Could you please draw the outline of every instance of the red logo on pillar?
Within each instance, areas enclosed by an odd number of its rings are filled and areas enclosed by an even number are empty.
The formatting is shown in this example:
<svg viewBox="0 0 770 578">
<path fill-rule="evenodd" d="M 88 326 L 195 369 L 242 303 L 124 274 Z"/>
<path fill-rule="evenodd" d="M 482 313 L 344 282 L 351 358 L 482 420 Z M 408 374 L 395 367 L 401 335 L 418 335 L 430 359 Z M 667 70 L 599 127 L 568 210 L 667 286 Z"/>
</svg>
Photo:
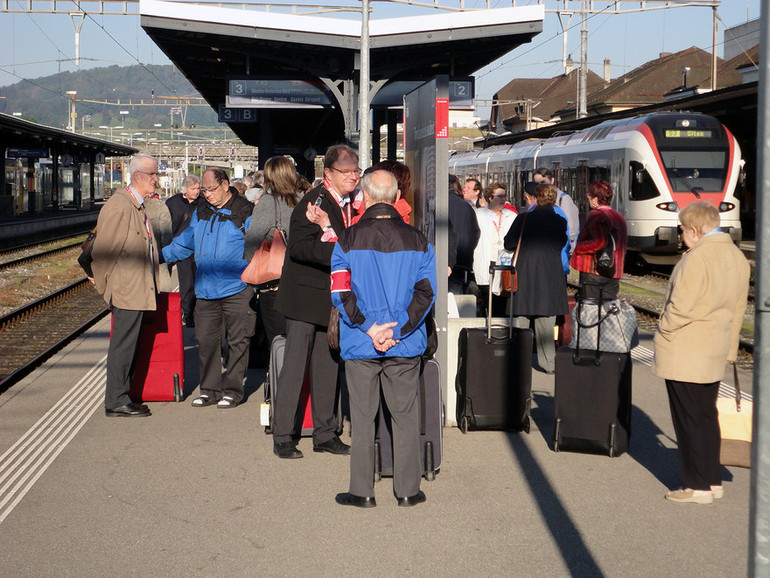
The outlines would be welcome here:
<svg viewBox="0 0 770 578">
<path fill-rule="evenodd" d="M 449 108 L 449 99 L 443 98 L 439 99 L 436 99 L 435 106 L 436 117 L 435 122 L 435 134 L 436 138 L 448 138 Z"/>
</svg>

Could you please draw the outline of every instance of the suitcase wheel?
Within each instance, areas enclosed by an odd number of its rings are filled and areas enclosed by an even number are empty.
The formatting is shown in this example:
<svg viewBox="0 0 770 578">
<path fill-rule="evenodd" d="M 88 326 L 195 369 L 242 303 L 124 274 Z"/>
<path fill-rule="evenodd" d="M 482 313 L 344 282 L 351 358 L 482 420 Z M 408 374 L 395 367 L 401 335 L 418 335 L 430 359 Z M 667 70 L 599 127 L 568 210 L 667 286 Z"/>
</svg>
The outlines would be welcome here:
<svg viewBox="0 0 770 578">
<path fill-rule="evenodd" d="M 531 425 L 529 416 L 524 421 L 522 427 L 522 431 L 523 431 L 528 434 L 530 433 L 530 429 Z"/>
<path fill-rule="evenodd" d="M 175 373 L 173 377 L 173 391 L 174 401 L 178 403 L 183 401 L 183 392 L 181 387 L 179 374 Z"/>
<path fill-rule="evenodd" d="M 559 452 L 560 426 L 561 419 L 557 418 L 555 421 L 554 426 L 553 449 L 554 452 Z"/>
<path fill-rule="evenodd" d="M 467 416 L 463 416 L 460 421 L 459 428 L 462 433 L 465 434 L 467 433 L 469 424 Z"/>
<path fill-rule="evenodd" d="M 425 441 L 425 477 L 426 481 L 432 481 L 435 479 L 434 464 L 434 460 L 433 443 L 430 441 Z"/>
</svg>

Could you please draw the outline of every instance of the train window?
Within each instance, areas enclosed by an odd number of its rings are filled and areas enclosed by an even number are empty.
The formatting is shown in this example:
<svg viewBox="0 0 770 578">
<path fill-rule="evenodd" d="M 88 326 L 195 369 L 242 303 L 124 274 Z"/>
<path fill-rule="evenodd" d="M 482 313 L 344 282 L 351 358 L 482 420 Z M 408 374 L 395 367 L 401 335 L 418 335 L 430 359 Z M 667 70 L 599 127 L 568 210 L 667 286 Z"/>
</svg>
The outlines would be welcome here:
<svg viewBox="0 0 770 578">
<path fill-rule="evenodd" d="M 648 171 L 644 168 L 643 164 L 637 161 L 631 161 L 629 175 L 630 180 L 629 193 L 629 199 L 638 201 L 651 199 L 661 195 L 656 187 Z"/>
<path fill-rule="evenodd" d="M 710 192 L 723 190 L 726 176 L 726 150 L 666 150 L 661 149 L 660 153 L 668 179 L 674 192 Z"/>
</svg>

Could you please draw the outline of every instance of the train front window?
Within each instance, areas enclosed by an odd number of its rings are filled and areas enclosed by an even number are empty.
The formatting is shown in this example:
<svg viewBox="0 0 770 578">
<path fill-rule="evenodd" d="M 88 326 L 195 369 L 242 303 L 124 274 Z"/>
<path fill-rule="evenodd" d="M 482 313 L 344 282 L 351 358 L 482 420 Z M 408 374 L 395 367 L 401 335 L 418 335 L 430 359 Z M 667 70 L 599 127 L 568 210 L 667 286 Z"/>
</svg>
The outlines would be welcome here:
<svg viewBox="0 0 770 578">
<path fill-rule="evenodd" d="M 701 150 L 659 150 L 673 192 L 690 192 L 697 195 L 702 192 L 719 192 L 723 190 L 727 171 L 727 151 L 723 149 Z"/>
</svg>

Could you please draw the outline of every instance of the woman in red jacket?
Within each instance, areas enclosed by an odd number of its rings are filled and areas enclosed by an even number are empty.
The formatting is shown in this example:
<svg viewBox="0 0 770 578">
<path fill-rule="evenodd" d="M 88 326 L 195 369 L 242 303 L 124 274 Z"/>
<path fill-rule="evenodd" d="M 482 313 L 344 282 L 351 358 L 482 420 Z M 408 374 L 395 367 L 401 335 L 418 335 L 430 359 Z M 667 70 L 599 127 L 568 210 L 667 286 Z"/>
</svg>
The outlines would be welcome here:
<svg viewBox="0 0 770 578">
<path fill-rule="evenodd" d="M 627 244 L 627 227 L 622 215 L 610 207 L 613 192 L 610 184 L 605 181 L 598 181 L 589 185 L 588 200 L 591 209 L 579 234 L 570 264 L 580 273 L 581 294 L 586 298 L 599 298 L 601 292 L 602 299 L 616 299 L 619 289 L 619 281 L 622 277 L 623 267 Z M 596 262 L 600 253 L 608 246 L 614 249 L 614 271 L 610 274 L 600 275 L 596 268 Z"/>
</svg>

